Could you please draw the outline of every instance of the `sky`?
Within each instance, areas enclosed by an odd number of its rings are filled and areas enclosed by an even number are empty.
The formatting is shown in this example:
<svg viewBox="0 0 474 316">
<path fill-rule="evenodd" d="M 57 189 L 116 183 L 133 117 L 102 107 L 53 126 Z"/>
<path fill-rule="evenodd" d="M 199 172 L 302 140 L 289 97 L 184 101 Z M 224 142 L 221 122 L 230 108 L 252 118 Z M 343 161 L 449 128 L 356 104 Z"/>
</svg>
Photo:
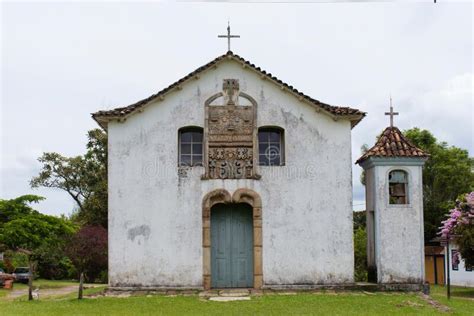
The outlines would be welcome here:
<svg viewBox="0 0 474 316">
<path fill-rule="evenodd" d="M 225 34 L 228 19 L 234 33 L 242 37 L 231 42 L 233 51 L 308 95 L 325 103 L 355 107 L 368 113 L 367 117 L 352 130 L 352 161 L 360 157 L 360 147 L 365 143 L 372 146 L 378 133 L 388 126 L 389 120 L 384 114 L 389 108 L 389 96 L 392 95 L 394 108 L 401 114 L 395 118 L 395 125 L 402 130 L 417 127 L 430 130 L 438 139 L 468 150 L 474 156 L 473 65 L 473 2 L 439 1 L 435 5 L 432 1 L 381 3 L 256 3 L 146 2 L 135 4 L 124 2 L 73 2 L 23 3 L 3 2 L 0 6 L 1 13 L 0 166 L 0 199 L 13 198 L 23 194 L 38 194 L 47 198 L 35 208 L 47 214 L 70 214 L 76 206 L 65 192 L 53 189 L 30 189 L 29 182 L 39 171 L 41 166 L 36 159 L 44 152 L 58 152 L 69 157 L 85 153 L 86 131 L 98 127 L 89 114 L 93 112 L 131 104 L 156 92 L 228 50 L 226 40 L 217 38 L 217 34 Z M 354 210 L 364 209 L 364 188 L 359 181 L 361 167 L 353 165 L 353 188 Z"/>
</svg>

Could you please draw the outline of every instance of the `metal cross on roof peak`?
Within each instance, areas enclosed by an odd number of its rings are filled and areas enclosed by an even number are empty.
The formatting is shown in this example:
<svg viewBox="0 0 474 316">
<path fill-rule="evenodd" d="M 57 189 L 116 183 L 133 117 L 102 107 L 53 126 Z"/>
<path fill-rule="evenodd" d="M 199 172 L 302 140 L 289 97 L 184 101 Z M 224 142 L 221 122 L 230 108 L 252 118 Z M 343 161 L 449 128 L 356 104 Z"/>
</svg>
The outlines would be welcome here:
<svg viewBox="0 0 474 316">
<path fill-rule="evenodd" d="M 391 95 L 390 97 L 390 112 L 385 112 L 385 115 L 389 115 L 390 117 L 390 127 L 393 127 L 393 117 L 397 115 L 399 115 L 399 113 L 397 112 L 393 112 L 392 99 Z"/>
<path fill-rule="evenodd" d="M 230 39 L 233 38 L 240 38 L 240 35 L 231 35 L 230 28 L 230 24 L 228 21 L 227 34 L 228 35 L 218 35 L 218 38 L 227 38 L 228 42 L 228 51 L 231 51 L 230 43 Z"/>
</svg>

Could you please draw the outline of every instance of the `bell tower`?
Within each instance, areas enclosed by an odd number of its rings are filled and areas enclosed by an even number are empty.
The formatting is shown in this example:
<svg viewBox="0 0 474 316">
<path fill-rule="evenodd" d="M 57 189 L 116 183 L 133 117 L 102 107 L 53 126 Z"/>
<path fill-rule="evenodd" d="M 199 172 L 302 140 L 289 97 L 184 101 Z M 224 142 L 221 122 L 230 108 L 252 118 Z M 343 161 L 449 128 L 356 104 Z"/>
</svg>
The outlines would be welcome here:
<svg viewBox="0 0 474 316">
<path fill-rule="evenodd" d="M 391 115 L 391 125 L 385 129 L 374 146 L 355 162 L 365 170 L 366 186 L 367 238 L 367 256 L 370 282 L 385 283 L 423 284 L 424 278 L 424 251 L 423 206 L 422 168 L 429 155 L 412 144 L 393 123 L 393 115 L 397 115 L 391 106 L 387 115 Z"/>
</svg>

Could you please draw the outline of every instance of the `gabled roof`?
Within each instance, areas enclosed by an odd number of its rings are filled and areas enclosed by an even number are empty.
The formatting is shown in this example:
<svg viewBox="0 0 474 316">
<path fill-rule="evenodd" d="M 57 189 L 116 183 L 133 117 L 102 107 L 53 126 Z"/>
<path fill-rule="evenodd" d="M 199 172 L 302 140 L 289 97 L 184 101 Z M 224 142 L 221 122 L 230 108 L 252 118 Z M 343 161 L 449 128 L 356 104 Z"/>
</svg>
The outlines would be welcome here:
<svg viewBox="0 0 474 316">
<path fill-rule="evenodd" d="M 353 127 L 362 120 L 366 113 L 354 108 L 338 106 L 334 106 L 323 103 L 310 97 L 299 91 L 292 86 L 282 81 L 276 77 L 239 56 L 230 51 L 225 54 L 220 56 L 208 63 L 202 66 L 185 76 L 164 89 L 146 98 L 128 106 L 120 107 L 110 110 L 99 111 L 92 114 L 93 119 L 105 129 L 108 121 L 116 119 L 123 119 L 137 111 L 158 98 L 162 98 L 168 93 L 176 89 L 180 89 L 182 84 L 193 78 L 198 78 L 198 75 L 226 59 L 232 59 L 242 64 L 243 66 L 255 71 L 264 79 L 270 80 L 282 88 L 292 93 L 301 100 L 305 100 L 318 110 L 321 110 L 336 119 L 342 118 L 349 119 Z"/>
<path fill-rule="evenodd" d="M 371 157 L 409 157 L 426 158 L 430 156 L 428 154 L 414 145 L 411 141 L 406 138 L 397 127 L 387 127 L 379 138 L 375 145 L 371 148 L 355 162 L 359 164 Z"/>
</svg>

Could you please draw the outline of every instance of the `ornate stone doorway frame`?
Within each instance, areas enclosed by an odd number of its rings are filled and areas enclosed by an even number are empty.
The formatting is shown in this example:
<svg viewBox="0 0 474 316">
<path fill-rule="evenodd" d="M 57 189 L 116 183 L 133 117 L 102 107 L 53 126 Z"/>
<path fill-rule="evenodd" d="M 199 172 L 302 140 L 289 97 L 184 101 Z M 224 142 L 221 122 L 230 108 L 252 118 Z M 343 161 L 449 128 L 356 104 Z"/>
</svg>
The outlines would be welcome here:
<svg viewBox="0 0 474 316">
<path fill-rule="evenodd" d="M 215 204 L 245 203 L 251 206 L 253 210 L 253 235 L 254 277 L 254 289 L 261 289 L 263 284 L 262 253 L 262 205 L 260 196 L 255 191 L 248 189 L 242 188 L 235 191 L 232 196 L 226 189 L 216 189 L 206 194 L 203 199 L 202 209 L 203 249 L 203 286 L 205 290 L 211 289 L 211 222 L 210 217 L 211 213 L 211 209 Z"/>
</svg>

